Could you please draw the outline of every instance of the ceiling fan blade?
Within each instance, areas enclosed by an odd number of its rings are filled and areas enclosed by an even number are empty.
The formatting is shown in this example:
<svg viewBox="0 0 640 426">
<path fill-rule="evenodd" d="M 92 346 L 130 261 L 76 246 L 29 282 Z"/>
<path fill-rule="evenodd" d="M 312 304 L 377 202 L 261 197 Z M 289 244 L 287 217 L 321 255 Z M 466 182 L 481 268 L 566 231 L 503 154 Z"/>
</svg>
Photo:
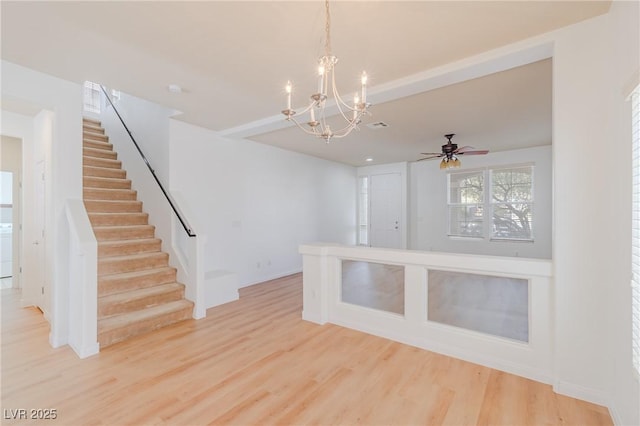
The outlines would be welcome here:
<svg viewBox="0 0 640 426">
<path fill-rule="evenodd" d="M 423 158 L 417 160 L 415 161 L 420 161 L 433 159 L 438 158 L 443 156 L 441 155 L 431 155 L 431 156 Z"/>
<path fill-rule="evenodd" d="M 454 151 L 454 153 L 461 153 L 469 151 L 472 151 L 477 150 L 474 147 L 470 146 L 463 146 Z"/>
<path fill-rule="evenodd" d="M 469 151 L 457 152 L 456 155 L 484 155 L 489 153 L 489 150 L 471 150 Z"/>
<path fill-rule="evenodd" d="M 444 156 L 444 154 L 443 153 L 439 153 L 432 152 L 428 153 L 420 153 L 421 155 L 434 156 Z"/>
</svg>

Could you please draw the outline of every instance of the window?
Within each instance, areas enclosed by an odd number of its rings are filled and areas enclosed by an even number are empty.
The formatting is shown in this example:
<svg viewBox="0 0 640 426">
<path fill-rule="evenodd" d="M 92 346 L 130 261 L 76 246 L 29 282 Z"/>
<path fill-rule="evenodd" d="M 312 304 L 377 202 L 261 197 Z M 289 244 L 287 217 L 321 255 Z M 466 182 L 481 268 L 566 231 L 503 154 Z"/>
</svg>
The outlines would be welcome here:
<svg viewBox="0 0 640 426">
<path fill-rule="evenodd" d="M 532 239 L 533 178 L 533 167 L 529 166 L 490 170 L 491 180 L 491 209 L 492 225 L 491 238 L 498 239 L 517 239 L 528 240 Z"/>
<path fill-rule="evenodd" d="M 533 219 L 533 165 L 525 165 L 461 172 L 448 173 L 448 206 L 449 236 L 499 240 L 514 240 L 531 241 L 533 237 L 532 227 Z M 487 181 L 489 191 L 483 190 Z"/>
<path fill-rule="evenodd" d="M 637 373 L 640 374 L 640 86 L 632 94 L 631 98 L 632 106 L 632 197 L 632 278 L 631 284 L 632 326 L 632 355 L 633 365 Z"/>
<path fill-rule="evenodd" d="M 87 81 L 85 81 L 84 86 L 83 99 L 84 107 L 83 105 L 85 111 L 99 114 L 101 111 L 101 89 L 99 84 Z"/>
<path fill-rule="evenodd" d="M 358 183 L 358 244 L 363 245 L 369 245 L 368 237 L 369 211 L 369 176 L 364 176 L 359 178 Z"/>
<path fill-rule="evenodd" d="M 483 194 L 484 176 L 482 171 L 476 172 L 452 173 L 448 175 L 448 200 L 449 236 L 472 237 L 483 237 L 484 209 L 484 196 Z"/>
</svg>

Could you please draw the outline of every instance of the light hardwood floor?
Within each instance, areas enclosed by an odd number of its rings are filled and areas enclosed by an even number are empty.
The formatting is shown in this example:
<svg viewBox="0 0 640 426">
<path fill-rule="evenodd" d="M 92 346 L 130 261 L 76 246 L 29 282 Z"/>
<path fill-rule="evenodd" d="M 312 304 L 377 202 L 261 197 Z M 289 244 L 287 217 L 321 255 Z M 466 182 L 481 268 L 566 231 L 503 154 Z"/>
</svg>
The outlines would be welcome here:
<svg viewBox="0 0 640 426">
<path fill-rule="evenodd" d="M 47 344 L 48 326 L 37 309 L 18 308 L 19 295 L 13 290 L 2 290 L 2 411 L 13 409 L 57 409 L 57 420 L 21 422 L 66 425 L 131 425 L 154 424 L 189 425 L 211 424 L 262 425 L 274 424 L 459 425 L 609 425 L 611 420 L 605 408 L 555 394 L 550 386 L 330 324 L 321 326 L 301 320 L 302 296 L 301 274 L 241 289 L 241 300 L 209 310 L 207 318 L 199 321 L 189 320 L 109 347 L 93 357 L 80 361 L 68 347 L 53 349 Z M 3 424 L 19 423 L 4 418 Z"/>
</svg>

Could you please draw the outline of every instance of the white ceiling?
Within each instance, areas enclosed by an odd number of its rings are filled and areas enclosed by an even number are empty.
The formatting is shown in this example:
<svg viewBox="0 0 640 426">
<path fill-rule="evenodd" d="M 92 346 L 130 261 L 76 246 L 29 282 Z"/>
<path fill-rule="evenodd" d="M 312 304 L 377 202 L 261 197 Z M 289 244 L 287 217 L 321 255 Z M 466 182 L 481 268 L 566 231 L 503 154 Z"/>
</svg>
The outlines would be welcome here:
<svg viewBox="0 0 640 426">
<path fill-rule="evenodd" d="M 439 150 L 445 133 L 457 133 L 455 142 L 495 151 L 551 143 L 551 65 L 549 59 L 455 84 L 439 84 L 435 90 L 415 89 L 415 77 L 429 70 L 607 12 L 611 1 L 336 1 L 331 3 L 333 53 L 341 59 L 337 69 L 338 87 L 346 94 L 355 91 L 360 72 L 365 68 L 370 76 L 371 113 L 358 132 L 328 144 L 287 126 L 279 112 L 284 107 L 284 83 L 291 80 L 301 105 L 315 85 L 316 59 L 323 54 L 324 4 L 319 0 L 308 1 L 112 2 L 1 2 L 2 59 L 76 82 L 91 80 L 184 112 L 178 119 L 237 137 L 243 137 L 324 158 L 360 166 L 368 156 L 376 163 L 417 160 L 420 152 Z M 371 131 L 364 124 L 383 120 L 390 127 Z M 179 84 L 185 91 L 176 95 L 167 91 L 168 84 Z"/>
</svg>

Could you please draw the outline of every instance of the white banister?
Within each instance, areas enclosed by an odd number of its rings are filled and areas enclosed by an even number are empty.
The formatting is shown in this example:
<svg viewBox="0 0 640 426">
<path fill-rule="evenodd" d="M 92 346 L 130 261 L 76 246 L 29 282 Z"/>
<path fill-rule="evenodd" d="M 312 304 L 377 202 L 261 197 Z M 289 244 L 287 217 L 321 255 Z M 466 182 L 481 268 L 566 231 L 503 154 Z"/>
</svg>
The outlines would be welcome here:
<svg viewBox="0 0 640 426">
<path fill-rule="evenodd" d="M 552 307 L 552 264 L 551 260 L 414 251 L 324 244 L 301 245 L 299 250 L 303 257 L 303 319 L 320 324 L 329 322 L 383 337 L 547 383 L 551 383 L 553 378 L 552 363 L 553 322 Z M 428 320 L 428 290 L 429 270 L 447 271 L 524 280 L 528 285 L 528 341 L 520 341 Z M 342 300 L 342 260 L 359 261 L 401 266 L 404 271 L 404 314 L 399 314 L 347 303 Z"/>
<path fill-rule="evenodd" d="M 97 242 L 82 200 L 70 199 L 66 203 L 66 215 L 69 227 L 69 286 L 70 290 L 69 311 L 69 344 L 80 358 L 86 358 L 99 352 L 99 344 L 97 340 Z"/>
</svg>

